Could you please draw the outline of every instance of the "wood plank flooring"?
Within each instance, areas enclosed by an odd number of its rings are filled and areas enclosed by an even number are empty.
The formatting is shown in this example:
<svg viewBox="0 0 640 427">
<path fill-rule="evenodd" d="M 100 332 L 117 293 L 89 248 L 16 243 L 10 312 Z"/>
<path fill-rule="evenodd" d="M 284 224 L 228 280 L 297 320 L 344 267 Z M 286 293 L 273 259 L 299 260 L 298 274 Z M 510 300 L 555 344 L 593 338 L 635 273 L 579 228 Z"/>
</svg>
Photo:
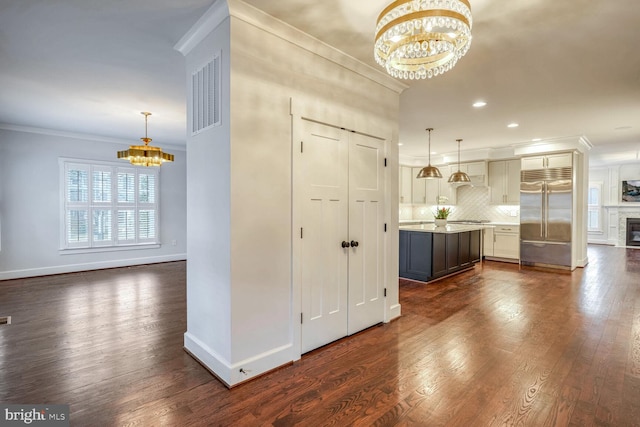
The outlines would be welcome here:
<svg viewBox="0 0 640 427">
<path fill-rule="evenodd" d="M 515 265 L 488 261 L 469 272 L 431 284 L 401 281 L 400 290 L 403 317 L 389 324 L 378 326 L 305 355 L 302 360 L 229 391 L 181 348 L 186 327 L 185 263 L 181 262 L 0 282 L 0 316 L 12 316 L 11 325 L 0 325 L 0 403 L 70 403 L 72 426 L 264 426 L 486 426 L 497 425 L 560 426 L 640 426 L 640 250 L 590 246 L 588 267 L 571 273 L 519 268 Z"/>
</svg>

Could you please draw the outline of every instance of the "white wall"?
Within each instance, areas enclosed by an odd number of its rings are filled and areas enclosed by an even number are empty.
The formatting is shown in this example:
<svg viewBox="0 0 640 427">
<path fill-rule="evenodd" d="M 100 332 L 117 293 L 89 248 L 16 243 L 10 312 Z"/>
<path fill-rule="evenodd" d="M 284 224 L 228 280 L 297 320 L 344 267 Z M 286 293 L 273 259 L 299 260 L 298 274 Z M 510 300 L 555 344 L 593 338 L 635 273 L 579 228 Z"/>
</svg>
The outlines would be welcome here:
<svg viewBox="0 0 640 427">
<path fill-rule="evenodd" d="M 175 260 L 186 259 L 186 164 L 185 153 L 172 147 L 171 151 L 175 156 L 175 162 L 163 165 L 160 174 L 160 236 L 162 243 L 160 248 L 80 254 L 64 254 L 59 253 L 60 237 L 60 219 L 59 157 L 66 157 L 93 160 L 117 161 L 116 152 L 127 146 L 120 144 L 93 140 L 89 137 L 50 135 L 39 133 L 0 129 L 0 221 L 2 242 L 0 248 L 0 279 L 8 279 Z M 172 240 L 176 240 L 176 246 L 171 245 Z"/>
<path fill-rule="evenodd" d="M 189 139 L 189 184 L 202 179 L 217 180 L 211 187 L 189 192 L 188 328 L 184 346 L 228 384 L 233 385 L 300 357 L 300 348 L 294 345 L 299 328 L 299 312 L 294 313 L 296 305 L 292 276 L 292 132 L 291 99 L 301 100 L 305 110 L 326 113 L 346 127 L 365 131 L 371 123 L 384 128 L 394 142 L 390 144 L 390 197 L 395 197 L 389 204 L 390 230 L 397 230 L 397 148 L 399 93 L 340 64 L 341 55 L 333 50 L 335 57 L 330 60 L 298 45 L 305 35 L 274 34 L 270 26 L 278 23 L 231 0 L 232 16 L 221 21 L 198 43 L 186 42 L 187 77 L 213 51 L 222 49 L 224 83 L 223 102 L 230 121 L 224 119 L 221 127 Z M 388 304 L 399 312 L 398 299 L 397 238 L 391 238 L 389 243 Z M 210 18 L 223 13 L 223 2 L 218 2 L 206 16 Z M 215 221 L 215 230 L 198 231 L 196 225 L 205 227 L 205 221 Z M 202 234 L 197 247 L 195 237 L 198 232 Z"/>
</svg>

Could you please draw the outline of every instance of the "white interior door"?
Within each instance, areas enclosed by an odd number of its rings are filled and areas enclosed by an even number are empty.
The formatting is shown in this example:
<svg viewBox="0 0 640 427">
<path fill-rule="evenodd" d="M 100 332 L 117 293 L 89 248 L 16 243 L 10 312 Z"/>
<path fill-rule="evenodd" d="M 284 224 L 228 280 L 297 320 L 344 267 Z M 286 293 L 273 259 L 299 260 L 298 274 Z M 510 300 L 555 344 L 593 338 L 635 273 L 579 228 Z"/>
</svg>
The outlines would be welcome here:
<svg viewBox="0 0 640 427">
<path fill-rule="evenodd" d="M 384 141 L 379 139 L 355 133 L 349 133 L 349 239 L 358 245 L 349 249 L 348 314 L 348 333 L 353 334 L 384 320 L 384 266 L 383 261 L 384 243 Z"/>
<path fill-rule="evenodd" d="M 301 154 L 302 190 L 301 291 L 303 317 L 301 335 L 301 353 L 306 352 L 348 335 L 347 325 L 348 313 L 348 248 L 342 248 L 342 242 L 348 240 L 348 144 L 344 139 L 345 133 L 339 129 L 301 119 L 303 140 Z"/>
<path fill-rule="evenodd" d="M 384 320 L 384 157 L 383 153 L 384 141 L 371 137 L 301 119 L 302 144 L 300 156 L 301 206 L 300 276 L 301 302 L 303 316 L 301 328 L 301 354 L 376 324 Z"/>
</svg>

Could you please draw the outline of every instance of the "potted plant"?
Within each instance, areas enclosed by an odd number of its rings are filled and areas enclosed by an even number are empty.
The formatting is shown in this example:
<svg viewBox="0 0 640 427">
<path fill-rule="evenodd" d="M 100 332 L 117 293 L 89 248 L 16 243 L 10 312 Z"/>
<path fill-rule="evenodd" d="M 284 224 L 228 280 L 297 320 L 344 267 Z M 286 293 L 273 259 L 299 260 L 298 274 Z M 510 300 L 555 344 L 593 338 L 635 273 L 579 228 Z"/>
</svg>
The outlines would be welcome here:
<svg viewBox="0 0 640 427">
<path fill-rule="evenodd" d="M 434 213 L 435 219 L 435 224 L 437 227 L 444 226 L 446 225 L 448 216 L 449 216 L 451 210 L 448 208 L 443 207 L 437 209 L 435 215 Z"/>
</svg>

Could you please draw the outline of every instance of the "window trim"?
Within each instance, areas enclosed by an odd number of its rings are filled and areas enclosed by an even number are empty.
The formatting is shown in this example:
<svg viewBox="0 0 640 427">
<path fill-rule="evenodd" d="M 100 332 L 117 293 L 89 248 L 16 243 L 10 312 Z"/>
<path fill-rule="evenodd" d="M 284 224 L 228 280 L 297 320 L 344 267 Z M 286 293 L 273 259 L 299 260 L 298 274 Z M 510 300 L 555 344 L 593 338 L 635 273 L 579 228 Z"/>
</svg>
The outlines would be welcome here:
<svg viewBox="0 0 640 427">
<path fill-rule="evenodd" d="M 60 157 L 59 164 L 60 231 L 59 254 L 74 254 L 157 248 L 161 247 L 160 232 L 160 172 L 158 168 L 133 166 L 128 163 Z M 87 202 L 67 202 L 67 173 L 70 167 L 77 167 L 84 168 L 88 171 Z M 74 207 L 81 209 L 87 209 L 87 242 L 68 242 L 67 212 Z M 93 228 L 93 210 L 107 209 L 111 211 L 111 239 L 107 241 L 94 241 Z M 94 201 L 93 186 L 93 171 L 111 171 L 111 202 Z M 135 210 L 135 239 L 129 240 L 119 240 L 117 223 L 118 211 L 125 207 Z M 134 172 L 134 201 L 123 203 L 118 201 L 118 174 L 125 171 Z M 154 227 L 155 237 L 150 239 L 140 238 L 139 225 L 139 212 L 145 210 L 154 210 Z M 140 176 L 145 174 L 154 176 L 153 203 L 139 201 L 140 191 L 139 182 Z"/>
</svg>

